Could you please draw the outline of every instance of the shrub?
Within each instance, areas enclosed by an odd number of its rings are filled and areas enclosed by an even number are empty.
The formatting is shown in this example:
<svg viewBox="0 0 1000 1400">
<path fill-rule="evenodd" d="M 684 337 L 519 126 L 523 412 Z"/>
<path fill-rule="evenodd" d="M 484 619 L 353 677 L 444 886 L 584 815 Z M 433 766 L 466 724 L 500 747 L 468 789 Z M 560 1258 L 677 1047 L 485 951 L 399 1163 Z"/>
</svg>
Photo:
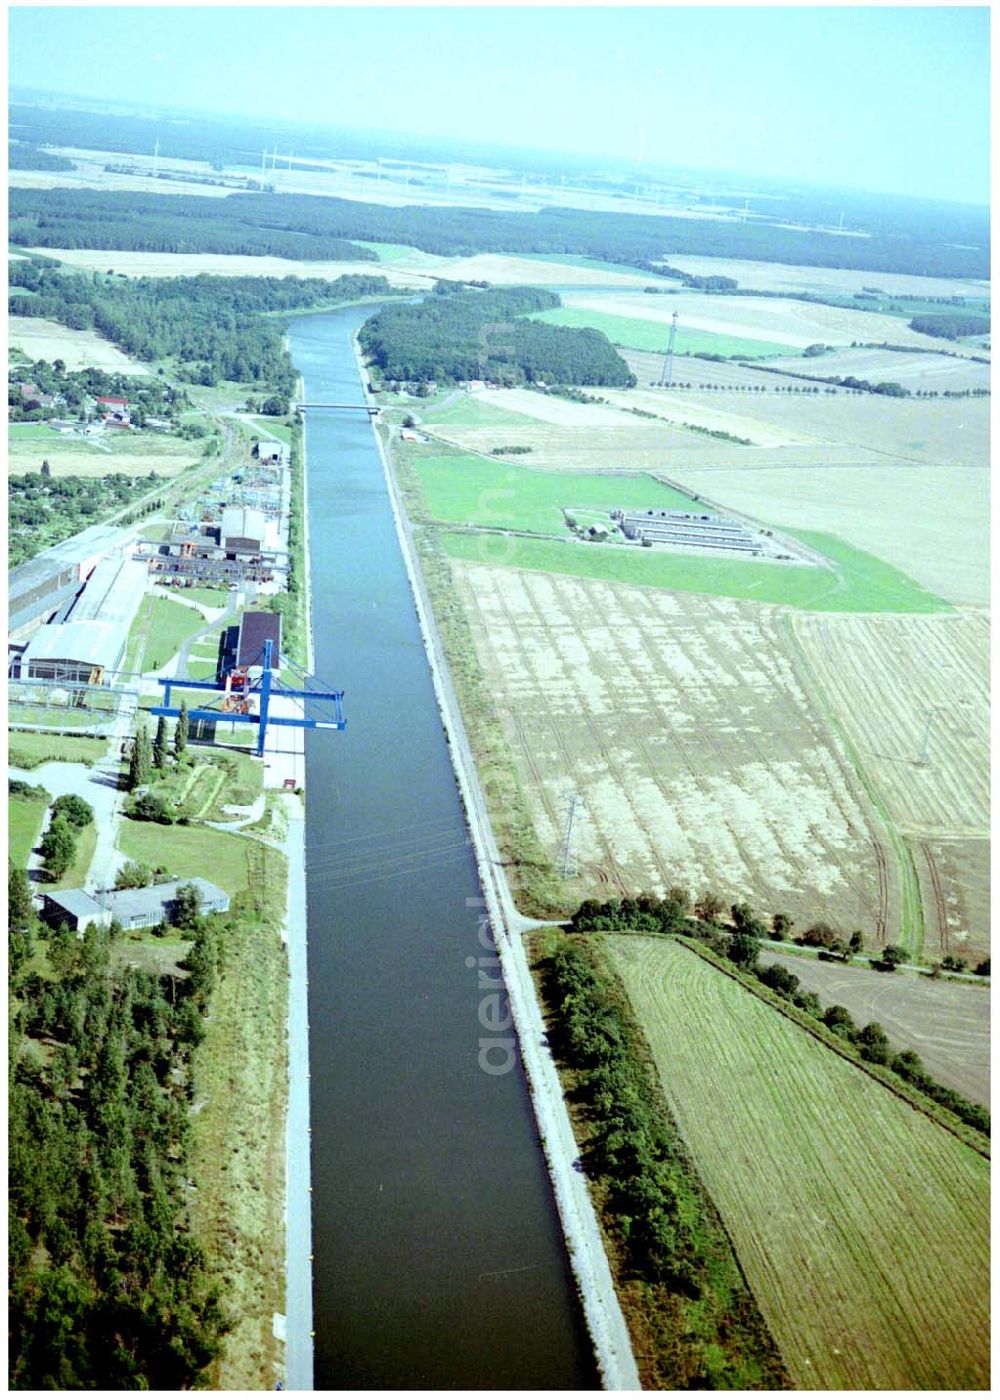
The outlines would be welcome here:
<svg viewBox="0 0 1000 1400">
<path fill-rule="evenodd" d="M 91 805 L 77 795 L 67 794 L 58 797 L 52 805 L 53 819 L 60 817 L 64 818 L 69 825 L 76 830 L 81 830 L 93 822 L 94 818 L 94 811 Z"/>
<path fill-rule="evenodd" d="M 129 816 L 136 820 L 156 822 L 167 825 L 172 824 L 173 819 L 165 802 L 160 798 L 150 793 L 145 793 L 140 797 L 133 799 L 127 810 Z"/>
</svg>

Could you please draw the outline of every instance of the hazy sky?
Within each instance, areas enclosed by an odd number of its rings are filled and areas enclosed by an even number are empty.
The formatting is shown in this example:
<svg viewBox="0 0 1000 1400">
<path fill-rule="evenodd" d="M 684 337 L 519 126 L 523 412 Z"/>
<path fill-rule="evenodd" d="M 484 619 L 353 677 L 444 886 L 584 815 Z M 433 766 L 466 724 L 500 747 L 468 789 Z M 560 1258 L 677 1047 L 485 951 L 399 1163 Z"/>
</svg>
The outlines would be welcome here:
<svg viewBox="0 0 1000 1400">
<path fill-rule="evenodd" d="M 623 8 L 85 7 L 11 7 L 9 81 L 53 91 L 225 113 L 442 135 L 495 143 L 727 170 L 980 203 L 988 199 L 989 156 L 988 11 L 985 7 L 661 7 Z"/>
</svg>

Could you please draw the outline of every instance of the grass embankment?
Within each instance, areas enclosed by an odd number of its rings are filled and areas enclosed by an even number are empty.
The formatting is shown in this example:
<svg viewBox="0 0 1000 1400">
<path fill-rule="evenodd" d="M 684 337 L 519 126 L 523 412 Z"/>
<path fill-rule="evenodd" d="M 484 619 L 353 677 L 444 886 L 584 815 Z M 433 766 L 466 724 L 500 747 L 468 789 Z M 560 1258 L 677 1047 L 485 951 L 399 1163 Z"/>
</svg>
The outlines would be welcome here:
<svg viewBox="0 0 1000 1400">
<path fill-rule="evenodd" d="M 628 317 L 582 308 L 559 307 L 531 314 L 530 319 L 575 328 L 591 328 L 601 331 L 614 345 L 639 350 L 665 354 L 671 330 L 669 322 Z M 736 358 L 767 358 L 789 353 L 789 347 L 775 342 L 734 336 L 686 327 L 678 324 L 674 353 L 681 356 L 707 353 Z"/>
<path fill-rule="evenodd" d="M 253 416 L 250 421 L 253 427 L 265 438 L 275 438 L 287 446 L 291 445 L 293 430 L 288 420 L 270 416 Z"/>
<path fill-rule="evenodd" d="M 592 941 L 545 929 L 529 938 L 529 952 L 565 1093 L 644 1388 L 651 1389 L 780 1389 L 789 1380 L 714 1206 L 702 1184 L 664 1100 L 644 1042 L 620 985 Z"/>
<path fill-rule="evenodd" d="M 273 1314 L 285 1312 L 284 1273 L 284 1135 L 287 1094 L 287 955 L 278 933 L 282 919 L 288 872 L 284 856 L 261 845 L 230 836 L 229 840 L 249 848 L 249 884 L 234 900 L 224 939 L 222 976 L 215 990 L 206 1035 L 195 1056 L 191 1162 L 197 1188 L 191 1213 L 193 1230 L 222 1276 L 226 1308 L 235 1321 L 220 1358 L 209 1371 L 214 1389 L 269 1389 L 283 1372 L 282 1345 L 273 1338 Z M 204 862 L 200 874 L 213 868 Z"/>
<path fill-rule="evenodd" d="M 169 826 L 125 820 L 118 843 L 128 857 L 148 866 L 162 865 L 179 878 L 202 876 L 222 886 L 233 899 L 222 940 L 222 967 L 203 1041 L 194 1055 L 191 1174 L 197 1188 L 191 1198 L 192 1228 L 222 1280 L 224 1305 L 234 1324 L 209 1375 L 213 1389 L 270 1389 L 283 1371 L 283 1347 L 273 1338 L 273 1314 L 284 1312 L 284 1135 L 287 1094 L 287 957 L 280 938 L 288 876 L 286 857 L 254 840 L 201 825 Z M 231 819 L 222 806 L 252 802 L 263 776 L 259 763 L 239 755 L 214 755 L 165 780 L 165 790 L 173 782 L 210 819 Z M 151 956 L 170 957 L 171 948 L 151 948 Z"/>
<path fill-rule="evenodd" d="M 8 855 L 18 869 L 26 869 L 31 861 L 31 854 L 39 839 L 43 820 L 51 799 L 46 796 L 33 797 L 18 795 L 10 795 L 8 801 Z"/>
<path fill-rule="evenodd" d="M 451 676 L 495 834 L 506 861 L 505 872 L 520 911 L 538 917 L 563 916 L 569 912 L 569 903 L 552 863 L 538 839 L 523 788 L 478 661 L 468 620 L 456 592 L 448 560 L 434 525 L 416 525 L 414 540 Z M 423 514 L 421 485 L 403 452 L 391 459 L 404 504 L 411 521 Z"/>
<path fill-rule="evenodd" d="M 211 880 L 232 896 L 248 887 L 252 848 L 249 842 L 236 835 L 201 826 L 168 826 L 125 819 L 120 828 L 119 847 L 127 857 L 151 868 L 163 865 L 177 878 L 185 879 L 198 876 Z"/>
<path fill-rule="evenodd" d="M 484 457 L 462 454 L 415 456 L 412 465 L 419 478 L 430 516 L 440 521 L 568 536 L 563 510 L 601 510 L 607 518 L 615 508 L 684 511 L 697 508 L 692 497 L 647 476 L 603 476 L 591 473 L 543 472 L 505 461 L 493 462 Z"/>
<path fill-rule="evenodd" d="M 8 755 L 10 765 L 26 769 L 33 769 L 49 761 L 76 762 L 91 766 L 106 754 L 108 746 L 107 740 L 82 737 L 23 732 L 10 732 Z"/>
<path fill-rule="evenodd" d="M 989 1167 L 984 1158 L 830 1049 L 739 983 L 673 940 L 626 935 L 604 943 L 644 1029 L 667 1102 L 707 1189 L 715 1201 L 793 1381 L 800 1388 L 896 1390 L 982 1388 L 988 1383 Z"/>
<path fill-rule="evenodd" d="M 715 596 L 738 598 L 822 612 L 867 612 L 932 613 L 953 611 L 949 603 L 919 587 L 897 569 L 833 536 L 795 532 L 833 560 L 831 568 L 688 556 L 652 549 L 609 548 L 596 544 L 450 531 L 442 534 L 442 546 L 449 556 L 470 561 Z"/>
</svg>

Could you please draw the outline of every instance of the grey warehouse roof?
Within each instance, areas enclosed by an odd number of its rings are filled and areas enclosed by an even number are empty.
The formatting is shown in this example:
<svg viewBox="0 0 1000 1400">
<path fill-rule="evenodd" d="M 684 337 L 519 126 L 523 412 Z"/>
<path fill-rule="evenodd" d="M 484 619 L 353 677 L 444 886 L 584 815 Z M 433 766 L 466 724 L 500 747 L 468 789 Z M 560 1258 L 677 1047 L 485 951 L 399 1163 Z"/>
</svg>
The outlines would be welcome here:
<svg viewBox="0 0 1000 1400">
<path fill-rule="evenodd" d="M 29 642 L 22 656 L 22 675 L 32 661 L 67 660 L 111 670 L 117 669 L 124 651 L 126 634 L 123 629 L 108 623 L 90 620 L 51 624 L 42 626 Z"/>
<path fill-rule="evenodd" d="M 92 896 L 82 889 L 70 889 L 50 893 L 45 891 L 45 897 L 50 901 L 79 919 L 90 918 L 100 919 L 103 915 L 103 907 Z"/>
<path fill-rule="evenodd" d="M 222 902 L 228 906 L 228 897 L 225 891 L 213 883 L 198 877 L 176 880 L 142 888 L 114 891 L 100 892 L 101 907 L 109 911 L 113 916 L 124 917 L 136 916 L 158 910 L 165 904 L 175 899 L 178 889 L 183 886 L 192 885 L 198 889 L 203 904 Z"/>
<path fill-rule="evenodd" d="M 96 621 L 113 625 L 127 632 L 139 607 L 144 592 L 148 568 L 147 561 L 113 554 L 101 560 L 94 569 L 70 615 L 71 622 Z"/>
<path fill-rule="evenodd" d="M 129 532 L 117 527 L 96 525 L 92 526 L 20 565 L 8 575 L 8 593 L 12 604 L 22 594 L 64 568 L 79 564 L 100 552 L 122 544 Z"/>
<path fill-rule="evenodd" d="M 266 526 L 266 519 L 263 512 L 249 507 L 229 506 L 223 510 L 221 525 L 221 536 L 223 543 L 228 538 L 232 537 L 263 540 Z"/>
</svg>

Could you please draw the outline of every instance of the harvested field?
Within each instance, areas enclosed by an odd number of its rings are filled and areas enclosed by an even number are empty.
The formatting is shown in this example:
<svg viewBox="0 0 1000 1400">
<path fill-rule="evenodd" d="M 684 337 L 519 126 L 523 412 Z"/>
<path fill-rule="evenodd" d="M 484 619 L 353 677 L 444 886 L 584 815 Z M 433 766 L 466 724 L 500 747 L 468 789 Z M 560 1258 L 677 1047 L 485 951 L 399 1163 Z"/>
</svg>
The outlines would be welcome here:
<svg viewBox="0 0 1000 1400">
<path fill-rule="evenodd" d="M 882 465 L 821 464 L 811 449 L 809 456 L 797 464 L 714 467 L 698 464 L 687 467 L 675 456 L 664 463 L 664 470 L 674 480 L 705 498 L 782 527 L 830 531 L 905 571 L 925 587 L 956 604 L 986 605 L 989 597 L 989 484 L 986 466 L 896 464 L 884 461 Z"/>
<path fill-rule="evenodd" d="M 436 274 L 446 280 L 485 280 L 497 285 L 607 286 L 614 288 L 641 288 L 650 282 L 649 276 L 638 271 L 612 270 L 587 265 L 563 264 L 500 254 L 486 253 L 442 263 Z"/>
<path fill-rule="evenodd" d="M 640 472 L 661 471 L 671 474 L 683 463 L 704 466 L 728 466 L 747 449 L 672 425 L 662 420 L 654 421 L 595 405 L 577 405 L 564 401 L 567 408 L 612 414 L 603 424 L 580 425 L 579 420 L 562 423 L 548 422 L 525 415 L 522 426 L 487 427 L 429 423 L 435 436 L 462 449 L 490 454 L 493 448 L 513 441 L 530 447 L 533 468 L 553 471 Z M 547 406 L 553 402 L 534 394 Z"/>
<path fill-rule="evenodd" d="M 680 253 L 668 255 L 666 260 L 672 266 L 693 276 L 727 276 L 736 279 L 742 288 L 783 291 L 792 293 L 809 292 L 851 295 L 873 285 L 892 296 L 941 297 L 963 296 L 977 298 L 990 295 L 990 283 L 859 270 L 797 266 L 776 263 L 694 256 Z"/>
<path fill-rule="evenodd" d="M 752 341 L 767 341 L 801 349 L 816 342 L 849 345 L 853 342 L 891 342 L 940 350 L 941 342 L 910 330 L 904 319 L 861 310 L 790 300 L 689 293 L 667 296 L 651 296 L 647 294 L 595 294 L 572 292 L 563 297 L 565 307 L 648 321 L 668 326 L 675 310 L 680 318 L 678 330 L 697 329 Z"/>
<path fill-rule="evenodd" d="M 95 478 L 118 472 L 128 476 L 144 476 L 153 471 L 160 477 L 173 477 L 198 462 L 197 447 L 184 440 L 157 433 L 114 431 L 95 437 L 81 437 L 75 434 L 61 434 L 45 427 L 42 433 L 28 432 L 36 425 L 11 425 L 8 430 L 8 469 L 12 476 L 39 470 L 42 460 L 49 461 L 52 477 L 75 476 Z"/>
<path fill-rule="evenodd" d="M 909 835 L 940 838 L 987 837 L 989 824 L 989 622 L 981 613 L 963 613 L 936 617 L 797 616 L 794 623 L 810 664 L 897 824 Z M 921 762 L 929 715 L 930 719 L 926 764 Z"/>
<path fill-rule="evenodd" d="M 637 389 L 631 390 L 604 389 L 603 395 L 608 401 L 626 412 L 633 407 L 647 413 L 652 413 L 677 426 L 692 424 L 710 431 L 727 433 L 735 437 L 747 439 L 754 447 L 817 446 L 823 439 L 795 427 L 771 424 L 768 420 L 767 405 L 756 398 L 739 399 L 734 396 L 714 396 L 710 402 L 677 388 L 667 390 Z M 803 414 L 803 430 L 808 416 Z"/>
<path fill-rule="evenodd" d="M 747 1278 L 796 1386 L 807 1389 L 949 1390 L 986 1388 L 989 1381 L 989 1162 L 697 955 L 670 940 L 627 936 L 607 939 L 607 946 L 647 1036 L 663 1090 L 702 1179 L 726 1224 Z"/>
<path fill-rule="evenodd" d="M 989 459 L 989 399 L 952 401 L 942 400 L 892 399 L 884 396 L 843 391 L 827 395 L 819 385 L 819 392 L 780 392 L 749 395 L 738 398 L 738 412 L 759 421 L 773 433 L 796 432 L 809 436 L 821 446 L 798 461 L 812 465 L 870 462 L 874 465 L 887 457 L 902 466 L 919 463 L 952 468 L 963 466 L 985 467 Z M 710 409 L 732 407 L 735 395 L 684 390 L 687 400 Z M 683 378 L 700 383 L 700 362 L 693 362 Z M 646 390 L 655 397 L 668 397 L 677 390 Z M 770 376 L 780 386 L 791 382 Z"/>
<path fill-rule="evenodd" d="M 942 392 L 990 388 L 990 365 L 973 361 L 965 356 L 898 352 L 875 349 L 844 349 L 808 360 L 797 357 L 779 357 L 768 362 L 769 368 L 823 376 L 853 376 L 875 383 L 883 381 L 896 382 L 914 393 L 918 390 Z"/>
<path fill-rule="evenodd" d="M 821 714 L 799 688 L 774 615 L 754 605 L 654 592 L 620 585 L 465 564 L 453 566 L 459 594 L 469 615 L 479 661 L 520 771 L 540 840 L 555 859 L 565 827 L 567 798 L 576 791 L 586 804 L 574 831 L 573 855 L 581 870 L 574 892 L 583 898 L 682 884 L 695 893 L 718 889 L 727 903 L 745 898 L 763 913 L 784 911 L 809 924 L 821 915 L 847 930 L 896 926 L 894 872 L 880 875 L 881 839 L 867 800 Z"/>
<path fill-rule="evenodd" d="M 44 189 L 61 187 L 90 190 L 130 190 L 156 194 L 191 195 L 222 198 L 234 192 L 229 188 L 179 180 L 159 180 L 149 176 L 116 174 L 104 171 L 102 166 L 82 161 L 74 171 L 38 171 L 16 170 L 8 172 L 8 185 L 14 187 Z M 76 158 L 77 152 L 66 152 L 72 158 Z"/>
<path fill-rule="evenodd" d="M 949 956 L 965 959 L 971 967 L 990 956 L 991 886 L 991 852 L 989 839 L 943 840 L 928 838 L 911 840 L 924 910 L 925 930 L 924 956 L 932 960 Z"/>
<path fill-rule="evenodd" d="M 761 965 L 778 964 L 798 977 L 803 990 L 816 992 L 824 1008 L 837 1004 L 846 1008 L 860 1027 L 874 1020 L 882 1026 L 896 1050 L 915 1049 L 931 1076 L 976 1102 L 989 1106 L 990 1054 L 990 987 L 898 973 L 890 976 L 857 964 L 847 966 L 819 961 L 816 957 L 777 953 L 769 947 L 762 952 Z"/>
<path fill-rule="evenodd" d="M 675 354 L 673 373 L 673 385 L 700 388 L 706 385 L 721 386 L 728 390 L 735 389 L 748 393 L 760 390 L 770 394 L 784 381 L 762 369 L 758 369 L 732 361 L 713 361 Z M 636 378 L 640 387 L 645 388 L 659 385 L 664 366 L 666 342 L 654 352 L 622 347 L 619 352 Z M 789 358 L 783 352 L 773 360 L 768 359 L 767 364 L 777 363 L 783 359 L 787 362 Z M 811 362 L 802 360 L 803 367 Z"/>
<path fill-rule="evenodd" d="M 147 366 L 125 354 L 115 346 L 92 331 L 72 329 L 42 318 L 15 316 L 8 316 L 9 348 L 22 350 L 32 362 L 43 359 L 51 363 L 57 358 L 62 360 L 70 371 L 91 367 L 145 377 L 151 372 Z"/>
<path fill-rule="evenodd" d="M 331 280 L 348 275 L 384 275 L 392 285 L 417 288 L 428 286 L 428 277 L 409 272 L 397 264 L 384 265 L 365 262 L 291 260 L 277 257 L 224 254 L 196 254 L 114 250 L 76 249 L 46 249 L 33 250 L 73 267 L 103 272 L 109 269 L 128 277 L 170 277 L 206 274 L 240 277 L 254 276 L 316 278 Z"/>
<path fill-rule="evenodd" d="M 498 410 L 546 423 L 572 427 L 621 427 L 621 414 L 600 404 L 581 403 L 528 389 L 520 388 L 476 392 L 469 396 L 473 402 L 492 411 Z M 600 390 L 595 392 L 603 397 L 606 391 Z"/>
</svg>

